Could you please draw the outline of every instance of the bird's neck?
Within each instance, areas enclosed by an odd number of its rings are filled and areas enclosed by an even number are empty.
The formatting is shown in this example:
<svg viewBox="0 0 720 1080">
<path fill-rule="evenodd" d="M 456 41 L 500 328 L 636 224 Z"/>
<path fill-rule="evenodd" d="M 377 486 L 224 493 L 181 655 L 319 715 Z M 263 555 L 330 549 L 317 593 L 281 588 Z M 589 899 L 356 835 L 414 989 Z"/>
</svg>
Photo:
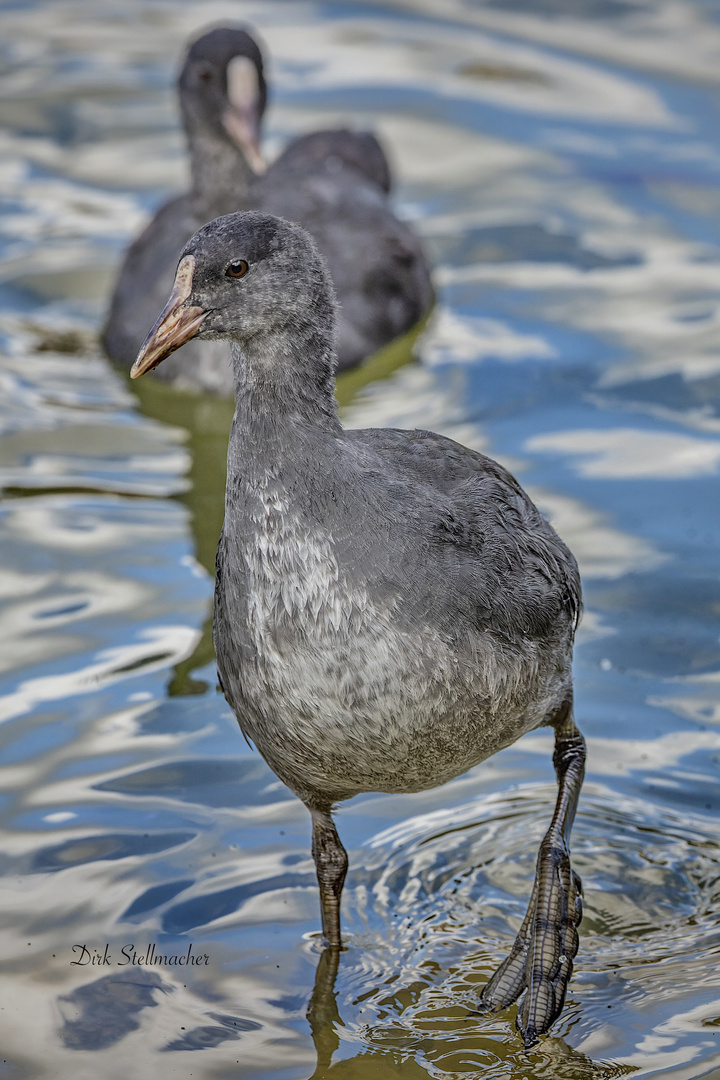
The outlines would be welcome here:
<svg viewBox="0 0 720 1080">
<path fill-rule="evenodd" d="M 209 220 L 250 206 L 252 202 L 252 191 L 256 176 L 241 151 L 224 133 L 205 130 L 194 131 L 190 129 L 187 133 L 191 164 L 191 197 L 195 203 L 198 217 L 203 220 Z"/>
<path fill-rule="evenodd" d="M 271 474 L 277 476 L 290 471 L 296 476 L 306 470 L 309 474 L 322 468 L 323 447 L 328 448 L 342 433 L 334 392 L 335 353 L 329 343 L 321 351 L 308 345 L 301 336 L 275 334 L 257 334 L 248 341 L 231 343 L 235 383 L 236 406 L 228 452 L 228 485 L 237 482 L 262 482 L 263 477 Z M 306 359 L 313 356 L 312 365 Z"/>
</svg>

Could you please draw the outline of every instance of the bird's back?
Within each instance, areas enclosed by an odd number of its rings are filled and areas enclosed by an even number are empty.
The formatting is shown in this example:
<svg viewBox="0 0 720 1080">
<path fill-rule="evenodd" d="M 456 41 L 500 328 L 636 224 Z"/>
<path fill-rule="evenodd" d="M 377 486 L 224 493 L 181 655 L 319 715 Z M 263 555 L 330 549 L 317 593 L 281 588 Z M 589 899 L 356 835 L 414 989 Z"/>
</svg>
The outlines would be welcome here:
<svg viewBox="0 0 720 1080">
<path fill-rule="evenodd" d="M 371 135 L 341 130 L 315 133 L 293 143 L 268 171 L 259 188 L 262 210 L 301 224 L 312 235 L 328 264 L 341 307 L 337 338 L 338 366 L 340 370 L 354 365 L 412 327 L 431 308 L 433 293 L 428 267 L 419 239 L 405 222 L 396 217 L 388 200 L 389 168 L 378 142 Z"/>
<path fill-rule="evenodd" d="M 552 636 L 558 628 L 577 624 L 582 603 L 579 576 L 574 557 L 511 474 L 494 460 L 438 434 L 421 430 L 369 429 L 346 432 L 348 449 L 363 462 L 367 478 L 365 488 L 372 500 L 383 500 L 385 516 L 396 536 L 388 554 L 398 565 L 398 580 L 408 598 L 407 581 L 414 560 L 418 565 L 411 582 L 424 604 L 433 603 L 435 619 L 444 605 L 449 626 L 457 617 L 468 634 L 477 629 L 504 635 L 507 639 Z M 364 543 L 362 535 L 352 542 L 358 547 Z"/>
<path fill-rule="evenodd" d="M 290 182 L 292 177 L 301 183 L 308 176 L 327 174 L 337 176 L 343 173 L 347 176 L 353 173 L 386 194 L 390 191 L 392 181 L 389 162 L 378 140 L 370 132 L 359 132 L 346 129 L 323 129 L 318 131 L 305 134 L 293 140 L 271 166 L 270 172 L 274 182 L 283 176 L 283 182 Z"/>
</svg>

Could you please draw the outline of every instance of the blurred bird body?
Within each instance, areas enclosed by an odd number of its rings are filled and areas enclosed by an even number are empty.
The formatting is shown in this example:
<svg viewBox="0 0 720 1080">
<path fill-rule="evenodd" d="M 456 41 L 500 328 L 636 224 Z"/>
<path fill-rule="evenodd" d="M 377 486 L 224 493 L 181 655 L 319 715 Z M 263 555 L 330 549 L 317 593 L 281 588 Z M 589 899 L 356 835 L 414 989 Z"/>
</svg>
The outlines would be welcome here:
<svg viewBox="0 0 720 1080">
<path fill-rule="evenodd" d="M 191 190 L 165 203 L 128 250 L 116 284 L 102 341 L 107 353 L 115 362 L 130 363 L 171 289 L 180 252 L 191 235 L 211 219 L 243 209 L 260 209 L 301 223 L 311 232 L 328 262 L 341 306 L 338 322 L 337 348 L 340 368 L 351 367 L 416 324 L 432 305 L 433 291 L 421 245 L 411 229 L 394 215 L 389 203 L 390 171 L 383 151 L 372 134 L 344 130 L 318 131 L 295 140 L 268 169 L 260 153 L 260 131 L 267 95 L 262 56 L 255 40 L 241 28 L 225 27 L 208 32 L 191 45 L 177 84 L 191 167 Z M 191 342 L 159 375 L 183 388 L 228 394 L 234 390 L 227 345 Z"/>
</svg>

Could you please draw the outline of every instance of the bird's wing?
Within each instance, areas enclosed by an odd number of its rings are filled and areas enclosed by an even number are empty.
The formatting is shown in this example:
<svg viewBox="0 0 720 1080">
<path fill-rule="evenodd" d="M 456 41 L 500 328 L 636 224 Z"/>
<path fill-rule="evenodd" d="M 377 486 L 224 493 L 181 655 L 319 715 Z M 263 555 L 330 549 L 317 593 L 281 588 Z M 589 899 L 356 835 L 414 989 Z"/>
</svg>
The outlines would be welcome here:
<svg viewBox="0 0 720 1080">
<path fill-rule="evenodd" d="M 312 177 L 321 175 L 336 176 L 341 172 L 354 172 L 364 180 L 376 185 L 386 195 L 391 189 L 391 176 L 389 162 L 378 140 L 370 132 L 358 132 L 345 129 L 327 129 L 306 134 L 292 141 L 270 167 L 266 175 L 271 184 L 288 180 L 301 183 Z"/>
<path fill-rule="evenodd" d="M 452 593 L 452 605 L 465 609 L 479 627 L 533 637 L 544 636 L 559 622 L 577 624 L 581 610 L 581 589 L 576 560 L 512 475 L 494 460 L 442 436 L 421 430 L 376 429 L 347 432 L 348 440 L 361 453 L 382 461 L 383 487 L 391 493 L 396 519 L 402 521 L 398 553 L 406 568 L 416 552 L 422 552 L 412 580 L 426 579 L 429 588 Z M 416 535 L 403 551 L 403 530 L 422 533 L 424 544 L 419 548 Z"/>
</svg>

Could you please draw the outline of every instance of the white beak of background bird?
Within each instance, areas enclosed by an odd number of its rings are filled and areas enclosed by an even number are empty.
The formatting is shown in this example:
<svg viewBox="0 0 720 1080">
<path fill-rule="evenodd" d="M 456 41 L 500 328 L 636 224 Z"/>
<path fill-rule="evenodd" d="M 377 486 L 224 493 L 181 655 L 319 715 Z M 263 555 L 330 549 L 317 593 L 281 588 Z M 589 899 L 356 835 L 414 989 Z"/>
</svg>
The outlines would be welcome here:
<svg viewBox="0 0 720 1080">
<path fill-rule="evenodd" d="M 229 105 L 222 114 L 222 123 L 228 135 L 244 154 L 249 165 L 258 176 L 266 172 L 267 166 L 260 149 L 260 134 L 258 104 L 260 90 L 257 69 L 249 58 L 242 56 L 236 56 L 231 59 L 227 66 L 227 93 Z"/>
</svg>

